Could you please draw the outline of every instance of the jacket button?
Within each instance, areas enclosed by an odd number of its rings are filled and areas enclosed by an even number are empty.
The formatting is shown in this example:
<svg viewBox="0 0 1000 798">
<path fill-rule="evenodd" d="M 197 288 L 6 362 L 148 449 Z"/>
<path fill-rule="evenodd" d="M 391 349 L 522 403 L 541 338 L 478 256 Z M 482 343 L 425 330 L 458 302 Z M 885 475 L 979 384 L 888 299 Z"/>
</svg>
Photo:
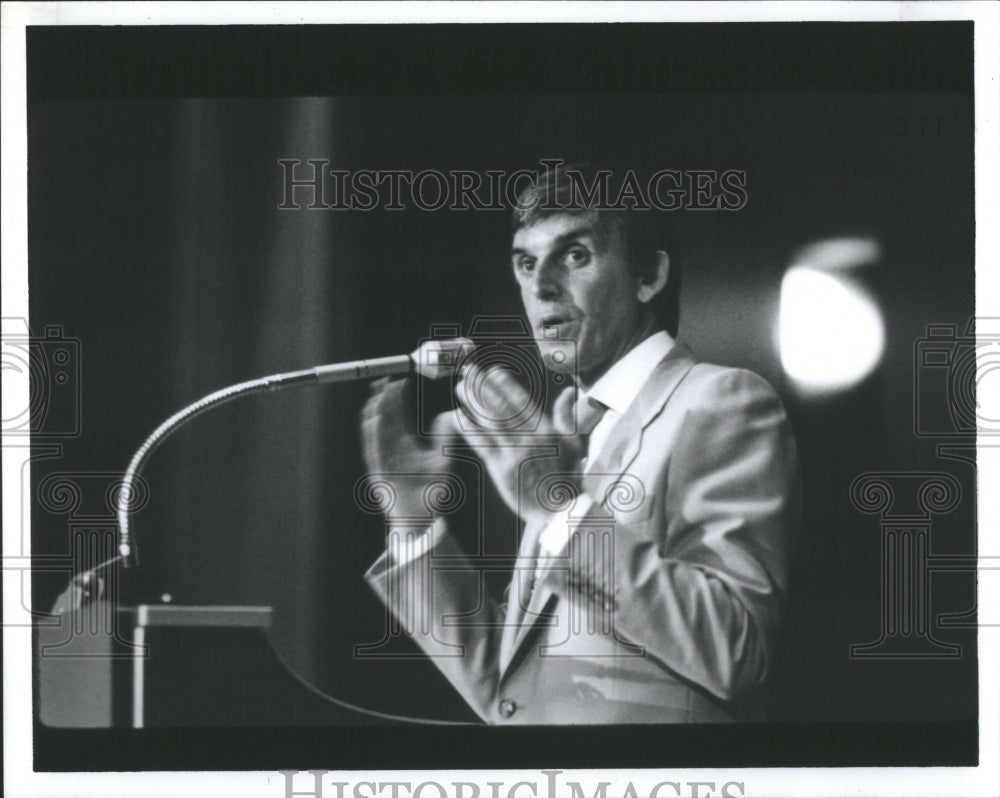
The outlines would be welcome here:
<svg viewBox="0 0 1000 798">
<path fill-rule="evenodd" d="M 503 699 L 499 705 L 499 713 L 505 718 L 510 718 L 515 714 L 517 707 L 514 701 L 507 699 Z"/>
</svg>

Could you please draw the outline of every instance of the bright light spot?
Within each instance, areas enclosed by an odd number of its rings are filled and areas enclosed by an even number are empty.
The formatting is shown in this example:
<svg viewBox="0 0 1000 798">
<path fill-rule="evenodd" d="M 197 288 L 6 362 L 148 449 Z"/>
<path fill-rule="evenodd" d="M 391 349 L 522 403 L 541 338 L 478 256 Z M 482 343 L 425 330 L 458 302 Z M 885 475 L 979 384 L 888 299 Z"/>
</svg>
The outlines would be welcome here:
<svg viewBox="0 0 1000 798">
<path fill-rule="evenodd" d="M 820 271 L 843 271 L 877 262 L 881 256 L 881 247 L 876 239 L 862 237 L 842 237 L 827 239 L 812 243 L 799 251 L 793 265 L 806 265 Z"/>
<path fill-rule="evenodd" d="M 782 365 L 789 377 L 805 392 L 825 393 L 845 389 L 859 382 L 873 370 L 881 358 L 885 342 L 884 322 L 878 306 L 872 297 L 843 272 L 832 274 L 809 265 L 798 265 L 789 269 L 782 282 L 778 327 L 778 339 Z"/>
</svg>

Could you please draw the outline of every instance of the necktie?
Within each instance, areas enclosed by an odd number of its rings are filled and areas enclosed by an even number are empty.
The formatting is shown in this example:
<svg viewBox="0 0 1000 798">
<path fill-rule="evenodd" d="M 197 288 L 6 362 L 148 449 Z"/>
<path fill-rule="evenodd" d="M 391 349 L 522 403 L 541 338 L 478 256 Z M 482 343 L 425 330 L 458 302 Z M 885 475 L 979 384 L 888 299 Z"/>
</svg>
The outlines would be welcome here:
<svg viewBox="0 0 1000 798">
<path fill-rule="evenodd" d="M 557 397 L 553 406 L 553 423 L 559 433 L 564 435 L 575 434 L 582 436 L 589 436 L 608 408 L 602 403 L 579 391 L 576 386 L 569 386 Z"/>
<path fill-rule="evenodd" d="M 569 386 L 560 394 L 553 406 L 553 425 L 561 435 L 574 435 L 581 452 L 580 473 L 585 469 L 588 455 L 587 449 L 590 435 L 600 422 L 607 410 L 607 406 L 585 394 L 581 394 L 575 386 Z"/>
</svg>

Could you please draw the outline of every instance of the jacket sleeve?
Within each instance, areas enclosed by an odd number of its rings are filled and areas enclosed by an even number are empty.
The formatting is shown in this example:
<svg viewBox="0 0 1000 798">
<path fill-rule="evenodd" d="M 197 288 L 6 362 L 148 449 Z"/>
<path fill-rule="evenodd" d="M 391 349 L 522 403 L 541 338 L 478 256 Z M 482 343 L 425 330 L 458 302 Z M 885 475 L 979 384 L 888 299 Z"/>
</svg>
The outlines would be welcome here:
<svg viewBox="0 0 1000 798">
<path fill-rule="evenodd" d="M 695 388 L 684 399 L 685 412 L 672 443 L 657 444 L 654 424 L 645 429 L 642 446 L 670 445 L 665 462 L 665 497 L 651 517 L 638 523 L 611 525 L 612 545 L 604 548 L 612 562 L 600 561 L 601 546 L 585 540 L 600 527 L 583 525 L 570 540 L 576 551 L 570 560 L 569 586 L 611 608 L 615 634 L 640 648 L 675 673 L 727 701 L 765 680 L 775 640 L 793 533 L 799 521 L 800 481 L 796 448 L 784 409 L 774 391 L 763 379 L 748 371 L 716 368 L 707 379 L 694 379 Z M 603 511 L 595 505 L 590 517 Z"/>
<path fill-rule="evenodd" d="M 423 534 L 413 537 L 420 549 L 414 557 L 404 535 L 398 540 L 390 540 L 388 548 L 365 575 L 366 580 L 385 605 L 402 630 L 414 640 L 481 718 L 487 720 L 498 682 L 498 653 L 503 611 L 488 594 L 483 571 L 471 564 L 447 530 L 443 519 L 438 518 L 431 530 L 429 542 Z M 393 552 L 407 552 L 395 558 Z"/>
</svg>

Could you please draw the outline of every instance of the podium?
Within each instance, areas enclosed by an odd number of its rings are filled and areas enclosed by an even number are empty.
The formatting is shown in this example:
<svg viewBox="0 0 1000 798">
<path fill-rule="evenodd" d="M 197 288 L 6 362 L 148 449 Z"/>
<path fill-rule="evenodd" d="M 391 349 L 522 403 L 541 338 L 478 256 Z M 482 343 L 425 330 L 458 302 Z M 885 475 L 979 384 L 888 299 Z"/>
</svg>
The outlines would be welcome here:
<svg viewBox="0 0 1000 798">
<path fill-rule="evenodd" d="M 264 606 L 184 606 L 164 604 L 117 608 L 102 599 L 37 623 L 35 634 L 36 714 L 44 725 L 59 728 L 117 728 L 228 726 L 292 726 L 358 723 L 360 715 L 327 700 L 303 684 L 283 665 L 267 637 L 272 621 L 272 608 Z"/>
</svg>

